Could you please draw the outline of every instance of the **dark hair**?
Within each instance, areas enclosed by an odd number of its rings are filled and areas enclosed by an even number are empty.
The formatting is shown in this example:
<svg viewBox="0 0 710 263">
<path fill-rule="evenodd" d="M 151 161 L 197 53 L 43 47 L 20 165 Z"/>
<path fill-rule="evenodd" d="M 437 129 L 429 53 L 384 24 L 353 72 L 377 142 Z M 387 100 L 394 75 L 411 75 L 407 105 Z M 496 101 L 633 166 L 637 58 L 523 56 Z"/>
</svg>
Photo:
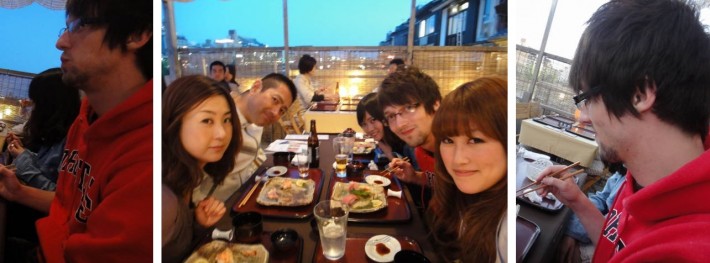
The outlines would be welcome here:
<svg viewBox="0 0 710 263">
<path fill-rule="evenodd" d="M 374 119 L 384 124 L 384 116 L 382 110 L 377 102 L 377 93 L 370 93 L 363 97 L 359 102 L 356 107 L 356 115 L 358 124 L 362 127 L 365 120 L 365 113 L 367 112 Z M 406 144 L 399 137 L 394 134 L 388 126 L 384 125 L 383 126 L 384 133 L 383 136 L 384 143 L 391 146 L 393 151 L 399 153 L 403 153 L 403 149 Z"/>
<path fill-rule="evenodd" d="M 379 107 L 383 109 L 388 106 L 395 105 L 403 105 L 411 103 L 422 103 L 427 113 L 431 115 L 435 113 L 434 107 L 435 103 L 441 101 L 441 95 L 439 87 L 432 78 L 415 67 L 410 67 L 405 69 L 399 70 L 387 76 L 383 81 L 380 87 L 378 98 Z"/>
<path fill-rule="evenodd" d="M 296 96 L 297 92 L 296 87 L 292 80 L 284 75 L 279 73 L 271 73 L 266 76 L 262 78 L 262 86 L 261 93 L 267 89 L 272 88 L 276 88 L 279 83 L 285 84 L 288 88 L 291 95 L 292 102 L 295 101 Z"/>
<path fill-rule="evenodd" d="M 395 64 L 399 66 L 400 65 L 404 65 L 405 63 L 403 59 L 399 58 L 395 58 L 393 59 L 389 62 L 390 66 L 391 64 Z"/>
<path fill-rule="evenodd" d="M 569 83 L 576 93 L 598 87 L 599 91 L 592 96 L 600 95 L 606 107 L 611 114 L 618 118 L 629 112 L 638 118 L 639 114 L 631 102 L 636 91 L 645 92 L 647 87 L 655 85 L 656 93 L 653 111 L 661 120 L 679 127 L 686 133 L 700 135 L 703 139 L 708 132 L 710 87 L 710 40 L 698 18 L 698 11 L 686 1 L 670 0 L 659 1 L 653 0 L 632 0 L 628 1 L 611 1 L 601 6 L 588 21 L 588 25 L 579 42 L 569 75 Z"/>
<path fill-rule="evenodd" d="M 62 82 L 62 71 L 58 67 L 43 71 L 33 78 L 29 86 L 29 98 L 33 101 L 34 105 L 29 118 L 23 129 L 24 138 L 23 142 L 27 148 L 34 152 L 38 151 L 40 147 L 54 144 L 63 140 L 66 136 L 70 127 L 79 113 L 81 104 L 79 90 L 73 87 L 67 85 Z"/>
<path fill-rule="evenodd" d="M 83 0 L 68 0 L 66 4 L 66 16 L 70 15 L 81 19 L 99 19 L 102 24 L 106 25 L 106 33 L 103 41 L 107 43 L 110 50 L 119 46 L 123 52 L 127 50 L 126 42 L 133 35 L 140 34 L 146 32 L 152 32 L 152 22 L 153 18 L 152 1 L 138 0 L 105 0 L 101 1 Z M 136 65 L 140 70 L 143 76 L 148 79 L 152 79 L 153 39 L 152 34 L 149 41 L 136 52 Z"/>
<path fill-rule="evenodd" d="M 492 187 L 482 192 L 470 195 L 461 193 L 448 173 L 438 150 L 443 138 L 464 135 L 472 136 L 474 129 L 501 143 L 504 149 L 507 149 L 507 83 L 505 79 L 494 77 L 484 77 L 462 85 L 446 96 L 435 116 L 432 125 L 432 132 L 436 139 L 435 157 L 436 161 L 436 176 L 430 208 L 433 216 L 432 234 L 439 243 L 456 253 L 451 254 L 461 259 L 475 259 L 479 262 L 494 262 L 496 258 L 496 247 L 497 227 L 506 209 L 507 174 Z M 459 226 L 451 217 L 462 221 L 467 226 L 462 234 L 458 236 Z"/>
<path fill-rule="evenodd" d="M 317 63 L 316 59 L 307 54 L 304 54 L 299 60 L 298 66 L 300 74 L 305 74 L 311 72 Z"/>
<path fill-rule="evenodd" d="M 180 132 L 182 125 L 182 119 L 186 113 L 205 100 L 213 96 L 223 96 L 228 102 L 232 115 L 232 138 L 220 161 L 206 164 L 203 171 L 213 178 L 215 185 L 221 184 L 228 173 L 232 171 L 235 164 L 235 157 L 241 145 L 242 141 L 240 126 L 235 104 L 229 93 L 215 81 L 205 76 L 193 75 L 180 78 L 171 83 L 163 95 L 162 126 L 163 131 L 162 136 L 162 182 L 180 197 L 186 197 L 200 184 L 203 177 L 203 172 L 198 165 L 198 161 L 186 151 L 181 141 Z"/>
<path fill-rule="evenodd" d="M 225 66 L 225 70 L 227 71 L 228 70 L 232 76 L 232 78 L 230 79 L 224 81 L 227 81 L 229 83 L 235 83 L 237 87 L 241 86 L 236 82 L 236 68 L 234 64 L 229 64 Z"/>
<path fill-rule="evenodd" d="M 220 61 L 215 61 L 211 63 L 209 67 L 210 71 L 212 70 L 213 66 L 221 66 L 226 73 L 226 67 L 224 63 Z"/>
</svg>

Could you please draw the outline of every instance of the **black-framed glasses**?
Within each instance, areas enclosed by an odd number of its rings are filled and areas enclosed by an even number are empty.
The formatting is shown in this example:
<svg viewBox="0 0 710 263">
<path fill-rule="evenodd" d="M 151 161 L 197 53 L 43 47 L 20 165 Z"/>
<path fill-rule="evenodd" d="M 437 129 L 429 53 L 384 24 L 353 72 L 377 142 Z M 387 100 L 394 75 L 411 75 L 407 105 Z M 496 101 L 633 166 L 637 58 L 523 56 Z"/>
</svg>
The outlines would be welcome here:
<svg viewBox="0 0 710 263">
<path fill-rule="evenodd" d="M 573 97 L 574 102 L 576 107 L 581 111 L 586 111 L 588 107 L 589 101 L 590 98 L 600 91 L 600 87 L 598 86 L 592 88 L 587 91 Z"/>
<path fill-rule="evenodd" d="M 102 23 L 102 20 L 101 20 L 97 18 L 79 18 L 69 22 L 66 26 L 66 27 L 60 29 L 58 36 L 59 37 L 61 37 L 65 32 L 74 33 L 87 25 L 93 25 Z"/>
<path fill-rule="evenodd" d="M 398 111 L 399 112 L 385 114 L 384 124 L 388 125 L 392 123 L 396 122 L 397 116 L 406 117 L 410 116 L 413 112 L 414 113 L 421 104 L 419 103 L 411 103 L 413 104 L 408 104 L 403 107 L 403 109 Z"/>
</svg>

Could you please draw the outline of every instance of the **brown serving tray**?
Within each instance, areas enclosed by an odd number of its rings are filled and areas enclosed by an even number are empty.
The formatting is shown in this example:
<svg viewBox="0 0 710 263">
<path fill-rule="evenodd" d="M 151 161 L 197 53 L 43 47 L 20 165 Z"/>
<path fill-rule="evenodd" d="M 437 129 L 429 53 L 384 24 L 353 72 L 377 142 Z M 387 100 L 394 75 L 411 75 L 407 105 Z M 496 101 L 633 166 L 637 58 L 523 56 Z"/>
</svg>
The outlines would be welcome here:
<svg viewBox="0 0 710 263">
<path fill-rule="evenodd" d="M 543 116 L 541 117 L 533 118 L 534 121 L 557 128 L 569 127 L 570 126 L 574 123 L 574 120 L 559 116 Z"/>
<path fill-rule="evenodd" d="M 338 104 L 327 103 L 323 103 L 319 102 L 310 108 L 310 110 L 315 111 L 336 111 L 338 107 Z"/>
<path fill-rule="evenodd" d="M 232 210 L 238 213 L 250 211 L 255 211 L 260 213 L 265 217 L 288 218 L 304 219 L 313 215 L 313 208 L 318 202 L 323 184 L 323 174 L 322 170 L 311 167 L 308 179 L 315 181 L 315 188 L 313 200 L 309 205 L 293 207 L 275 206 L 267 206 L 261 205 L 256 202 L 257 197 L 262 188 L 265 183 L 260 183 L 258 187 L 250 197 L 246 204 L 240 208 L 238 207 L 242 200 L 253 186 L 254 184 L 254 179 L 250 178 L 244 191 L 233 207 Z M 299 178 L 297 167 L 289 166 L 288 171 L 285 176 L 293 178 Z"/>
<path fill-rule="evenodd" d="M 405 222 L 411 220 L 411 214 L 409 205 L 403 192 L 402 194 L 402 198 L 391 197 L 387 197 L 388 206 L 380 210 L 368 213 L 350 213 L 348 216 L 348 222 L 391 223 Z M 334 172 L 327 192 L 328 199 L 330 200 L 335 182 L 348 182 L 352 181 L 364 183 L 365 182 L 364 177 L 371 174 L 375 174 L 379 175 L 380 171 L 364 170 L 362 176 L 351 176 L 344 178 L 335 177 Z M 391 184 L 385 188 L 385 195 L 388 188 L 394 191 L 402 191 L 402 187 L 399 181 L 394 177 L 387 175 L 386 177 L 391 180 Z"/>
<path fill-rule="evenodd" d="M 530 249 L 533 245 L 536 239 L 541 231 L 539 227 L 534 223 L 517 215 L 516 222 L 516 262 L 523 262 L 526 255 Z"/>
<path fill-rule="evenodd" d="M 580 126 L 572 126 L 574 127 L 564 129 L 566 130 L 566 131 L 571 133 L 585 138 L 591 140 L 595 140 L 596 135 L 594 130 L 593 129 L 578 127 Z"/>
<path fill-rule="evenodd" d="M 348 233 L 346 240 L 346 252 L 342 258 L 337 261 L 342 263 L 353 262 L 374 262 L 366 255 L 365 248 L 367 241 L 377 234 L 352 234 Z M 417 241 L 407 236 L 394 236 L 400 243 L 402 250 L 411 250 L 422 253 L 421 249 Z M 317 239 L 315 254 L 314 253 L 313 262 L 321 263 L 334 262 L 324 258 L 322 247 L 320 244 L 320 238 Z"/>
<path fill-rule="evenodd" d="M 561 210 L 564 206 L 561 202 L 557 202 L 543 197 L 543 202 L 539 204 L 531 201 L 523 195 L 515 197 L 519 201 L 549 212 L 557 212 Z M 525 173 L 520 175 L 516 175 L 516 189 L 519 189 L 523 186 L 533 183 L 527 176 Z M 518 169 L 517 172 L 527 172 L 527 169 Z M 574 179 L 576 184 L 579 179 L 575 175 Z M 567 172 L 573 172 L 578 170 L 574 168 Z M 538 186 L 534 185 L 527 188 L 534 188 Z M 525 164 L 530 163 L 530 161 L 526 160 Z"/>
</svg>

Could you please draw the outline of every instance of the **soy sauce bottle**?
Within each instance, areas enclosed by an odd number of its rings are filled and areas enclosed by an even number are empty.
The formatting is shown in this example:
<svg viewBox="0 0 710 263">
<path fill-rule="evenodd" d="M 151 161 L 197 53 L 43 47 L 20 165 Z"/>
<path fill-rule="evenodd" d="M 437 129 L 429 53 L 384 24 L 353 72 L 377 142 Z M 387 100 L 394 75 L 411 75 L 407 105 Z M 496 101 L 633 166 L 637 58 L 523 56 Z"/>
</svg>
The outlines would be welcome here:
<svg viewBox="0 0 710 263">
<path fill-rule="evenodd" d="M 308 148 L 309 168 L 319 168 L 319 143 L 318 136 L 316 128 L 316 121 L 311 119 L 310 128 L 310 135 L 307 142 Z"/>
</svg>

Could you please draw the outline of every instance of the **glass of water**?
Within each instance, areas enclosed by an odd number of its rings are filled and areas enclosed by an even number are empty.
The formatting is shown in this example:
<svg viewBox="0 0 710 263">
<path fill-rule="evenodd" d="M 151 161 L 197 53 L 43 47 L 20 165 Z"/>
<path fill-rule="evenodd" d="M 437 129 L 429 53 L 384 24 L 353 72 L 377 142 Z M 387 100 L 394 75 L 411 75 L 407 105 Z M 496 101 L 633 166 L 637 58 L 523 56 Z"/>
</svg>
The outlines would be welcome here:
<svg viewBox="0 0 710 263">
<path fill-rule="evenodd" d="M 347 205 L 337 200 L 323 200 L 314 207 L 314 213 L 317 223 L 323 254 L 328 260 L 336 260 L 342 258 L 345 253 L 346 242 L 347 224 L 349 209 Z"/>
</svg>

